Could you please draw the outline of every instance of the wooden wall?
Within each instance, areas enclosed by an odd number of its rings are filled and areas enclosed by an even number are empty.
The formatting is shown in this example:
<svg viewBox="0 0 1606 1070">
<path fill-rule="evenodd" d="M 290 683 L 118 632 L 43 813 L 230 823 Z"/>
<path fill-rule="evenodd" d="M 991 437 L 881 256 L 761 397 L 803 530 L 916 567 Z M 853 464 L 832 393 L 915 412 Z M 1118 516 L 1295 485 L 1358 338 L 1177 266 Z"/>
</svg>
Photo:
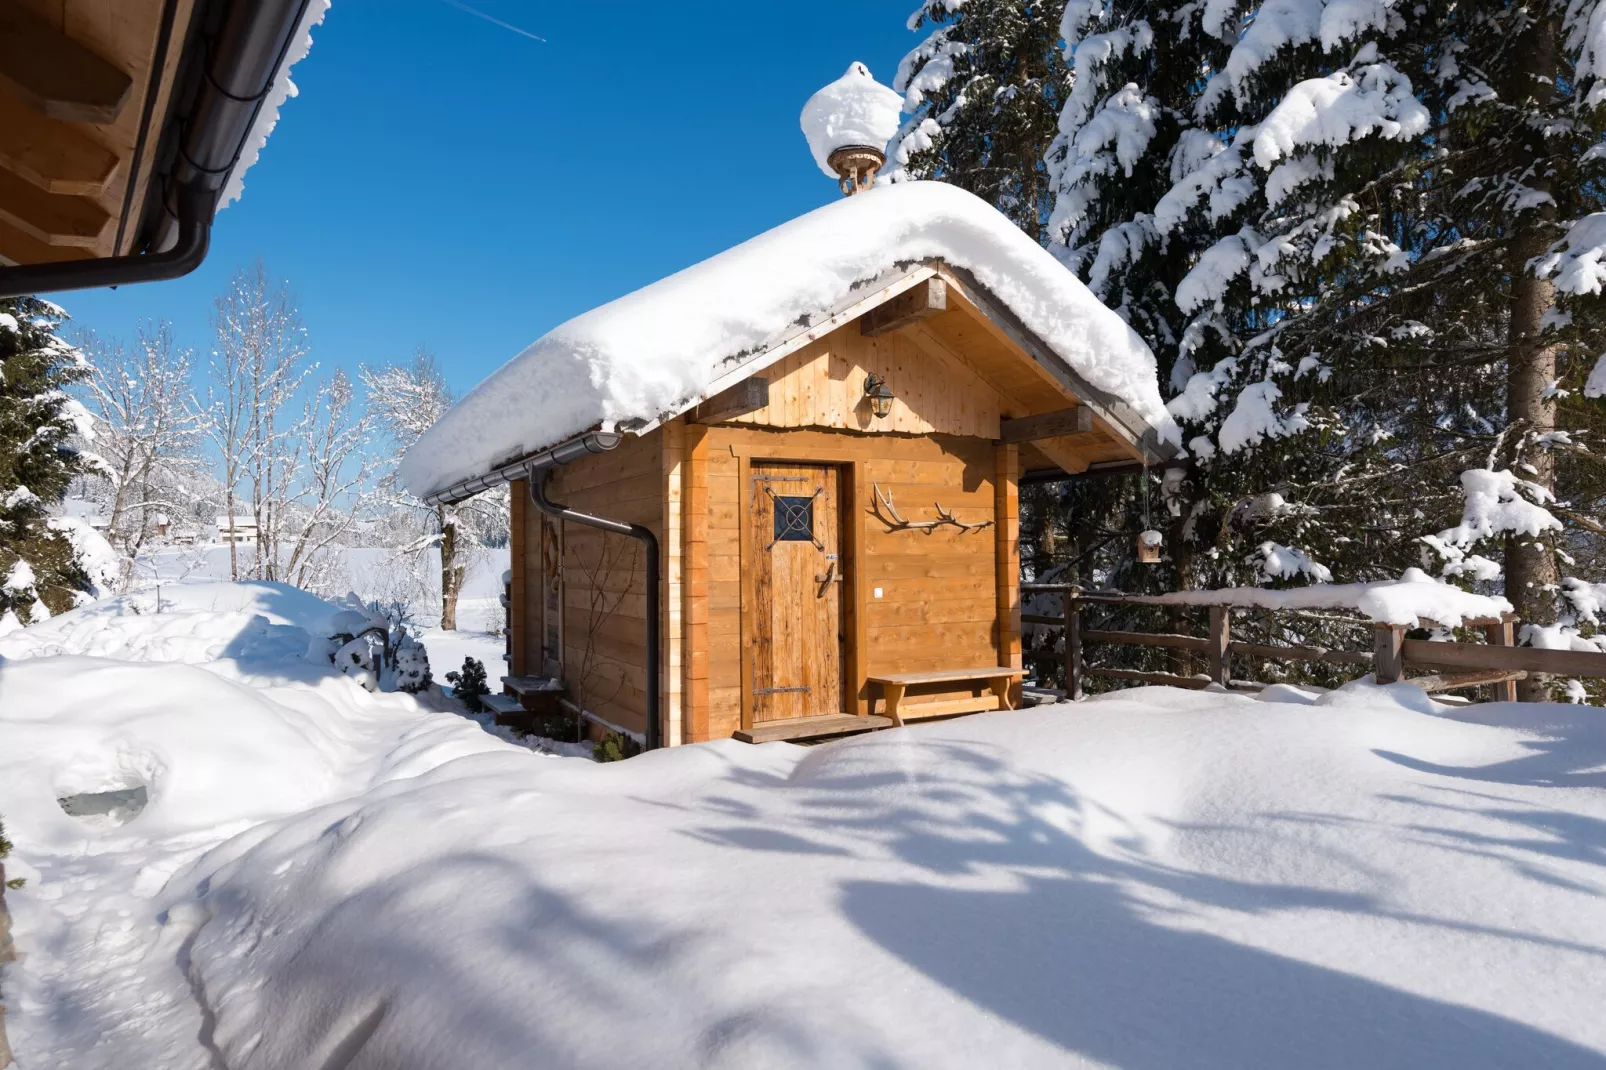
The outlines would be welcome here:
<svg viewBox="0 0 1606 1070">
<path fill-rule="evenodd" d="M 943 356 L 899 333 L 865 339 L 852 323 L 769 368 L 770 406 L 710 427 L 677 418 L 649 435 L 554 471 L 549 493 L 557 501 L 614 519 L 646 525 L 661 539 L 664 599 L 662 692 L 665 744 L 727 737 L 742 726 L 741 520 L 745 504 L 743 477 L 753 460 L 771 459 L 840 465 L 842 474 L 849 710 L 866 713 L 868 673 L 1020 663 L 1016 447 L 998 445 L 999 419 L 1021 410 L 960 358 Z M 644 563 L 632 541 L 569 522 L 563 525 L 564 681 L 573 697 L 599 718 L 639 733 L 646 727 Z M 514 672 L 542 673 L 541 524 L 521 485 L 515 485 L 515 603 Z M 932 520 L 937 504 L 968 523 L 993 522 L 987 529 L 898 530 L 875 514 L 878 486 L 908 521 Z M 603 549 L 634 569 L 601 577 L 614 613 L 597 628 L 588 625 L 594 605 L 589 577 Z M 862 401 L 864 378 L 870 371 L 884 376 L 898 400 L 890 417 L 875 421 Z M 588 634 L 594 633 L 589 680 L 578 679 Z"/>
<path fill-rule="evenodd" d="M 893 433 L 918 434 L 943 433 L 995 440 L 1006 408 L 1016 408 L 973 368 L 934 346 L 921 347 L 912 336 L 900 332 L 865 338 L 854 321 L 794 353 L 761 373 L 770 382 L 770 405 L 734 419 L 733 423 L 774 427 L 827 427 L 862 431 L 879 435 Z M 875 419 L 865 399 L 864 386 L 868 373 L 883 376 L 896 399 L 889 417 Z"/>
<path fill-rule="evenodd" d="M 562 669 L 570 697 L 600 719 L 639 734 L 645 730 L 646 693 L 645 668 L 645 561 L 639 541 L 565 520 L 562 524 Z M 658 433 L 642 438 L 628 438 L 614 451 L 587 457 L 553 470 L 547 492 L 554 501 L 611 519 L 642 524 L 663 540 L 664 471 L 664 434 Z M 514 621 L 522 626 L 514 637 L 514 674 L 543 674 L 543 638 L 541 514 L 528 504 L 526 484 L 514 483 L 514 568 L 515 576 Z"/>
<path fill-rule="evenodd" d="M 1000 495 L 998 476 L 1012 474 L 992 440 L 953 436 L 865 435 L 823 430 L 782 431 L 722 424 L 705 430 L 691 456 L 689 482 L 707 487 L 706 529 L 686 542 L 687 558 L 697 563 L 686 588 L 686 649 L 708 652 L 700 680 L 693 667 L 684 701 L 687 739 L 724 738 L 741 727 L 742 665 L 740 522 L 743 512 L 742 474 L 753 459 L 769 458 L 837 464 L 843 466 L 848 603 L 845 619 L 852 650 L 847 670 L 854 712 L 864 712 L 869 693 L 862 682 L 868 673 L 1007 664 L 1018 649 L 1018 594 L 1000 594 L 999 572 L 1018 570 L 1018 549 L 1012 542 L 1000 551 L 1000 537 L 1015 534 L 1006 512 L 1005 525 L 967 532 L 947 526 L 929 531 L 897 530 L 871 513 L 875 487 L 890 495 L 905 520 L 930 520 L 938 503 L 968 524 L 995 520 L 1014 498 L 1012 489 Z"/>
</svg>

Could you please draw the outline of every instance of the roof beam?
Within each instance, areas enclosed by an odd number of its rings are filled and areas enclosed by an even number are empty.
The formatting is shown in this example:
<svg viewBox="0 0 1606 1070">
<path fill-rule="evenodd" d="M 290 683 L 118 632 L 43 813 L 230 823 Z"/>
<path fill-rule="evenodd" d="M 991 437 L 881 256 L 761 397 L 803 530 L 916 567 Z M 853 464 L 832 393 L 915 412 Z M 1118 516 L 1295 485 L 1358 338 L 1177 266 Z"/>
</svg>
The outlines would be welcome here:
<svg viewBox="0 0 1606 1070">
<path fill-rule="evenodd" d="M 1005 343 L 1027 354 L 1037 368 L 1056 381 L 1059 387 L 1091 410 L 1101 426 L 1136 457 L 1146 463 L 1156 463 L 1176 456 L 1176 448 L 1160 440 L 1156 431 L 1122 399 L 1089 383 L 1064 360 L 1053 354 L 1007 309 L 998 304 L 978 285 L 968 285 L 968 273 L 945 263 L 941 273 L 950 286 L 949 303 L 971 312 L 986 330 Z"/>
<path fill-rule="evenodd" d="M 1085 472 L 1090 466 L 1089 459 L 1073 447 L 1074 439 L 1039 439 L 1030 443 L 1041 454 L 1068 474 L 1075 475 Z"/>
<path fill-rule="evenodd" d="M 34 111 L 11 94 L 0 92 L 0 159 L 0 166 L 14 172 L 41 189 L 54 194 L 94 196 L 101 193 L 119 162 L 118 154 L 82 135 L 74 126 Z"/>
<path fill-rule="evenodd" d="M 878 306 L 867 311 L 859 320 L 861 335 L 873 337 L 889 333 L 947 310 L 947 285 L 941 277 L 933 277 Z"/>
<path fill-rule="evenodd" d="M 700 424 L 716 423 L 765 408 L 769 403 L 769 382 L 767 378 L 753 376 L 709 398 L 695 407 L 689 417 L 690 422 Z"/>
<path fill-rule="evenodd" d="M 12 172 L 0 168 L 0 216 L 40 241 L 56 246 L 94 247 L 112 216 L 98 204 L 87 198 L 46 192 Z"/>
<path fill-rule="evenodd" d="M 1000 440 L 1006 443 L 1016 443 L 1076 434 L 1086 434 L 1094 431 L 1092 412 L 1085 406 L 1080 405 L 1049 412 L 1000 421 Z"/>
<path fill-rule="evenodd" d="M 7 88 L 36 111 L 62 121 L 105 124 L 114 123 L 131 93 L 132 78 L 67 36 L 61 29 L 14 2 L 0 4 L 0 87 Z"/>
<path fill-rule="evenodd" d="M 0 217 L 0 262 L 10 266 L 50 263 L 84 259 L 93 255 L 89 250 L 74 247 L 49 245 Z"/>
</svg>

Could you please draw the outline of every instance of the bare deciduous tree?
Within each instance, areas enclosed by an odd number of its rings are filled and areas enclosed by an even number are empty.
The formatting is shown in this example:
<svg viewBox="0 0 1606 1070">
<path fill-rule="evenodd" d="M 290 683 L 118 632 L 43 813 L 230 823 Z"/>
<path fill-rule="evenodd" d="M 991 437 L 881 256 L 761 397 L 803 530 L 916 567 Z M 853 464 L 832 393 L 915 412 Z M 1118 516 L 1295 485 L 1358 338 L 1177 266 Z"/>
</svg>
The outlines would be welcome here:
<svg viewBox="0 0 1606 1070">
<path fill-rule="evenodd" d="M 186 503 L 181 500 L 201 463 L 196 451 L 203 431 L 203 416 L 192 401 L 190 380 L 194 354 L 176 345 L 171 324 L 161 321 L 141 324 L 135 344 L 130 349 L 115 341 L 105 342 L 86 332 L 80 344 L 93 367 L 85 392 L 94 421 L 95 438 L 91 446 L 94 477 L 105 482 L 108 539 L 123 559 L 120 585 L 126 590 L 132 576 L 132 565 L 159 517 L 175 515 Z"/>
<path fill-rule="evenodd" d="M 508 525 L 507 489 L 501 488 L 454 505 L 427 505 L 401 487 L 393 469 L 379 480 L 380 499 L 390 507 L 410 510 L 427 518 L 434 529 L 411 545 L 416 552 L 438 545 L 440 555 L 441 629 L 454 631 L 457 625 L 457 605 L 466 573 L 470 549 L 505 533 Z M 359 376 L 367 392 L 368 411 L 392 443 L 394 455 L 399 458 L 453 406 L 454 398 L 431 353 L 421 346 L 408 364 L 362 370 Z"/>
</svg>

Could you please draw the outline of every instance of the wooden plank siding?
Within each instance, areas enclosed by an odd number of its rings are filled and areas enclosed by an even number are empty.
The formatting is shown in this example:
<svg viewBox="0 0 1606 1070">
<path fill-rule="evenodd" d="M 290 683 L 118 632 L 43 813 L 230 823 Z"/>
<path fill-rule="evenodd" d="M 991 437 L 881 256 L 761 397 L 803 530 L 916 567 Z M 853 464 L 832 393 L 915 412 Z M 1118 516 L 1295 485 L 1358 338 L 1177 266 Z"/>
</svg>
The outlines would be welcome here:
<svg viewBox="0 0 1606 1070">
<path fill-rule="evenodd" d="M 753 461 L 766 459 L 839 465 L 843 472 L 844 634 L 850 637 L 846 666 L 848 713 L 867 714 L 869 673 L 924 671 L 995 662 L 1000 657 L 996 579 L 998 554 L 992 528 L 966 532 L 949 526 L 926 531 L 893 530 L 872 515 L 873 486 L 892 495 L 904 516 L 928 518 L 937 502 L 969 524 L 996 519 L 998 462 L 992 440 L 952 436 L 868 435 L 817 429 L 782 431 L 727 424 L 706 428 L 700 448 L 706 455 L 706 581 L 699 595 L 698 616 L 706 616 L 706 676 L 703 688 L 687 697 L 691 738 L 724 738 L 743 728 L 744 695 L 751 690 L 742 656 L 743 586 L 751 581 L 742 568 L 742 551 L 757 553 L 749 537 L 744 548 L 742 517 Z"/>
<path fill-rule="evenodd" d="M 645 566 L 639 541 L 565 520 L 562 524 L 563 556 L 563 677 L 571 697 L 597 718 L 635 733 L 644 733 L 648 682 L 645 678 L 646 599 L 644 589 Z M 553 500 L 610 519 L 647 526 L 659 538 L 661 551 L 665 549 L 665 490 L 666 440 L 662 434 L 625 439 L 617 449 L 553 469 L 548 491 Z M 603 621 L 593 622 L 591 573 L 613 610 Z M 606 552 L 616 567 L 598 572 L 598 563 Z M 588 672 L 582 673 L 589 636 L 591 648 Z"/>
</svg>

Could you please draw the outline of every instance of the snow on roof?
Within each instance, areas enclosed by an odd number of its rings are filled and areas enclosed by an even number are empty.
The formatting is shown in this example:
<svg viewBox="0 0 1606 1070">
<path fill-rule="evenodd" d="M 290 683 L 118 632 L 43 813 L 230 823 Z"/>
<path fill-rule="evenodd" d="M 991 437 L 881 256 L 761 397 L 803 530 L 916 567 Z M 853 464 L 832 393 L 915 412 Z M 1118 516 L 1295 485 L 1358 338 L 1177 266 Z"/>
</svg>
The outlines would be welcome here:
<svg viewBox="0 0 1606 1070">
<path fill-rule="evenodd" d="M 256 161 L 278 121 L 280 108 L 287 99 L 298 95 L 298 89 L 290 77 L 290 68 L 307 55 L 312 46 L 311 29 L 322 22 L 333 0 L 311 0 L 306 7 L 243 144 L 239 157 L 230 172 L 217 207 L 219 211 L 243 195 L 243 175 Z"/>
<path fill-rule="evenodd" d="M 892 184 L 829 204 L 669 277 L 566 322 L 532 344 L 467 394 L 406 454 L 398 470 L 403 483 L 421 497 L 598 426 L 608 430 L 625 421 L 653 421 L 685 410 L 744 362 L 761 360 L 764 349 L 791 326 L 834 305 L 858 284 L 919 260 L 940 259 L 964 270 L 1085 381 L 1125 402 L 1165 440 L 1179 444 L 1181 434 L 1160 399 L 1155 359 L 1139 337 L 1056 260 L 983 200 L 952 186 L 931 181 Z"/>
<path fill-rule="evenodd" d="M 903 98 L 899 94 L 875 81 L 865 63 L 853 62 L 843 76 L 817 91 L 806 103 L 800 117 L 801 126 L 817 164 L 826 175 L 834 178 L 838 175 L 828 162 L 833 151 L 850 146 L 867 146 L 882 151 L 900 127 Z"/>
</svg>

